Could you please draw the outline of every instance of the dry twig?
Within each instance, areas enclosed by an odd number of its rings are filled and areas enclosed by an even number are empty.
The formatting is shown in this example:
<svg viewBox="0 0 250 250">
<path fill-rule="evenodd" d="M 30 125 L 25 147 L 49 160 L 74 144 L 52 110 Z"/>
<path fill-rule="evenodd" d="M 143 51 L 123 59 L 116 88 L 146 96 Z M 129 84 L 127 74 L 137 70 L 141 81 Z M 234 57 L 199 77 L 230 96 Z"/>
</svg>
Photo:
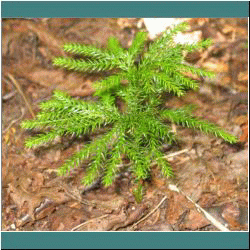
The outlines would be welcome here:
<svg viewBox="0 0 250 250">
<path fill-rule="evenodd" d="M 178 155 L 189 151 L 189 149 L 184 149 L 182 150 L 181 150 L 171 154 L 169 154 L 163 157 L 163 158 L 168 159 L 170 158 Z"/>
<path fill-rule="evenodd" d="M 141 219 L 131 226 L 131 229 L 133 229 L 140 223 L 146 219 L 158 209 L 161 205 L 167 198 L 167 196 L 164 196 L 163 198 L 158 205 L 145 216 Z"/>
<path fill-rule="evenodd" d="M 4 101 L 6 101 L 12 98 L 16 93 L 16 91 L 13 91 L 3 96 L 2 99 Z"/>
<path fill-rule="evenodd" d="M 35 117 L 35 115 L 26 97 L 21 89 L 20 85 L 18 83 L 13 76 L 12 76 L 9 72 L 8 77 L 15 86 L 17 90 L 20 94 L 24 100 L 27 107 L 33 118 Z"/>
<path fill-rule="evenodd" d="M 80 225 L 77 226 L 72 229 L 71 230 L 71 231 L 75 231 L 81 227 L 87 224 L 96 220 L 98 220 L 106 217 L 110 215 L 108 214 L 104 214 L 106 215 L 103 215 L 99 217 L 92 219 L 89 220 L 85 222 L 80 224 Z"/>
<path fill-rule="evenodd" d="M 203 213 L 203 214 L 206 218 L 207 219 L 216 227 L 221 231 L 231 231 L 227 228 L 221 223 L 217 220 L 210 214 L 200 206 L 196 203 L 188 196 L 175 185 L 170 184 L 169 187 L 170 190 L 183 194 L 187 199 L 193 203 L 199 212 Z"/>
<path fill-rule="evenodd" d="M 11 128 L 11 126 L 23 118 L 24 114 L 25 114 L 24 109 L 25 108 L 21 108 L 21 113 L 22 113 L 20 117 L 16 119 L 11 121 L 7 128 L 2 132 L 5 133 Z"/>
</svg>

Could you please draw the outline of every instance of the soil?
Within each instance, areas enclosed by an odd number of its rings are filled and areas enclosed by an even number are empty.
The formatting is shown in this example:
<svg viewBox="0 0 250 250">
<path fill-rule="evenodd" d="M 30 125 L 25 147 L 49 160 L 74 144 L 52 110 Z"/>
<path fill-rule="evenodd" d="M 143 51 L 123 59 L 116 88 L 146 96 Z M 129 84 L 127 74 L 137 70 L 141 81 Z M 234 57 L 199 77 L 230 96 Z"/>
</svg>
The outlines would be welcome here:
<svg viewBox="0 0 250 250">
<path fill-rule="evenodd" d="M 36 150 L 24 148 L 24 140 L 34 132 L 20 129 L 21 120 L 32 118 L 39 110 L 39 103 L 50 98 L 54 89 L 62 90 L 77 98 L 90 98 L 94 91 L 90 84 L 102 76 L 93 74 L 89 75 L 66 71 L 53 67 L 51 61 L 54 57 L 66 55 L 61 46 L 67 42 L 77 42 L 105 47 L 109 36 L 116 36 L 124 48 L 128 48 L 135 34 L 140 30 L 145 30 L 142 19 L 134 18 L 129 19 L 125 18 L 86 18 L 82 19 L 72 18 L 45 18 L 41 19 L 2 19 L 2 181 L 2 231 L 221 231 L 248 231 L 248 47 L 248 19 L 230 18 L 197 18 L 188 20 L 191 27 L 189 33 L 200 31 L 201 38 L 211 38 L 214 43 L 210 48 L 187 55 L 186 58 L 189 63 L 217 72 L 216 79 L 201 79 L 201 89 L 196 92 L 189 92 L 183 99 L 172 98 L 168 101 L 167 106 L 177 107 L 191 103 L 197 106 L 195 114 L 219 125 L 240 138 L 239 144 L 231 145 L 219 139 L 187 129 L 175 127 L 179 140 L 174 146 L 166 145 L 165 153 L 173 167 L 175 178 L 163 179 L 157 167 L 153 167 L 151 178 L 145 184 L 147 188 L 142 203 L 137 203 L 132 193 L 130 172 L 121 173 L 111 187 L 105 189 L 98 181 L 88 189 L 81 185 L 85 164 L 67 176 L 61 177 L 57 176 L 57 169 L 72 153 L 83 145 L 83 140 L 68 140 L 63 138 L 51 148 L 41 147 Z"/>
</svg>

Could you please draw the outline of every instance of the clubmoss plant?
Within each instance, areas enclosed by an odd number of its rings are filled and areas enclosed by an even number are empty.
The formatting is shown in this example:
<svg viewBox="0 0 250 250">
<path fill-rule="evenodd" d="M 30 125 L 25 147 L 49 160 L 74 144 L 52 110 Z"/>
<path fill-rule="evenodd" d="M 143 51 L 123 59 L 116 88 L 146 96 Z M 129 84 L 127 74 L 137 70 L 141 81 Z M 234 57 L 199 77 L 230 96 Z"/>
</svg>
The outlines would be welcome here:
<svg viewBox="0 0 250 250">
<path fill-rule="evenodd" d="M 186 107 L 178 109 L 169 109 L 164 106 L 164 97 L 165 93 L 171 93 L 181 98 L 191 89 L 197 91 L 199 83 L 187 77 L 185 73 L 191 73 L 198 76 L 211 77 L 213 74 L 202 69 L 186 64 L 184 60 L 184 52 L 191 52 L 197 49 L 209 46 L 212 42 L 208 40 L 189 45 L 175 44 L 174 39 L 177 32 L 185 30 L 187 24 L 183 23 L 165 33 L 146 48 L 147 33 L 139 31 L 128 50 L 122 48 L 117 39 L 112 36 L 108 41 L 107 48 L 105 49 L 79 44 L 64 44 L 64 51 L 80 56 L 84 56 L 84 60 L 67 57 L 54 58 L 53 64 L 60 67 L 81 72 L 90 72 L 109 71 L 110 75 L 102 80 L 94 83 L 96 101 L 88 101 L 72 99 L 68 94 L 55 90 L 52 100 L 40 103 L 41 110 L 37 115 L 35 119 L 22 122 L 22 127 L 28 129 L 38 128 L 43 132 L 36 136 L 29 138 L 26 142 L 27 147 L 32 148 L 54 140 L 58 136 L 72 135 L 79 136 L 91 133 L 101 128 L 106 128 L 106 132 L 88 144 L 86 144 L 60 167 L 59 174 L 64 175 L 74 168 L 79 166 L 84 159 L 90 160 L 83 182 L 87 187 L 102 175 L 102 182 L 106 187 L 112 184 L 123 162 L 124 157 L 130 161 L 129 167 L 139 188 L 135 194 L 142 193 L 141 182 L 150 176 L 150 168 L 153 162 L 157 164 L 164 176 L 173 176 L 172 170 L 170 165 L 164 158 L 161 146 L 165 143 L 171 144 L 177 137 L 172 131 L 171 123 L 209 133 L 230 143 L 235 143 L 238 139 L 214 124 L 193 116 L 190 108 Z M 117 105 L 118 100 L 124 104 L 122 109 Z"/>
</svg>

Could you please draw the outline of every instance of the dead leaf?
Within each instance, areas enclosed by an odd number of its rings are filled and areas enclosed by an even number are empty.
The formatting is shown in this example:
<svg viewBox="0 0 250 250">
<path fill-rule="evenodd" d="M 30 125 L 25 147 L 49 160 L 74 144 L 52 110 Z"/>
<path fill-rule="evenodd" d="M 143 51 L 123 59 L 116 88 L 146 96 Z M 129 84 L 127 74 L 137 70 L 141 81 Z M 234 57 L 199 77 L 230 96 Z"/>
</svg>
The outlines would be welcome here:
<svg viewBox="0 0 250 250">
<path fill-rule="evenodd" d="M 248 122 L 248 116 L 246 115 L 241 115 L 237 117 L 234 119 L 234 121 L 236 124 L 241 126 L 246 124 L 247 126 Z"/>
<path fill-rule="evenodd" d="M 211 207 L 213 203 L 214 203 L 218 200 L 217 199 L 216 195 L 215 195 L 211 193 L 204 193 L 206 194 L 202 194 L 201 199 L 199 201 L 199 205 L 203 208 Z"/>
<path fill-rule="evenodd" d="M 191 209 L 186 219 L 186 222 L 182 224 L 182 226 L 180 227 L 194 231 L 209 225 L 211 224 L 204 216 L 195 209 Z"/>
<path fill-rule="evenodd" d="M 231 229 L 239 228 L 240 226 L 239 220 L 240 216 L 240 211 L 238 207 L 236 207 L 233 203 L 229 203 L 225 205 L 222 211 L 222 217 L 228 222 Z"/>
<path fill-rule="evenodd" d="M 58 39 L 56 39 L 54 35 L 47 29 L 44 26 L 44 25 L 37 23 L 28 23 L 27 26 L 29 29 L 38 35 L 40 41 L 45 45 L 52 49 L 57 56 L 66 56 L 66 55 L 62 48 L 63 42 L 62 40 Z"/>
<path fill-rule="evenodd" d="M 142 204 L 138 206 L 137 206 L 134 211 L 131 212 L 125 222 L 118 224 L 114 226 L 113 230 L 116 230 L 120 228 L 128 226 L 141 219 L 144 214 L 146 211 L 148 207 L 146 206 L 148 205 Z"/>
<path fill-rule="evenodd" d="M 204 68 L 205 68 L 210 71 L 220 73 L 224 72 L 228 72 L 229 68 L 228 69 L 228 64 L 224 62 L 220 61 L 211 60 L 203 63 Z"/>
<path fill-rule="evenodd" d="M 224 34 L 230 33 L 234 31 L 235 31 L 235 27 L 231 25 L 227 25 L 227 24 L 223 26 L 222 31 Z"/>
<path fill-rule="evenodd" d="M 244 143 L 248 142 L 248 124 L 244 124 L 242 127 L 242 135 L 240 137 L 240 141 Z"/>
<path fill-rule="evenodd" d="M 67 231 L 76 226 L 82 223 L 87 220 L 88 220 L 89 213 L 83 208 L 79 209 L 75 208 L 71 208 L 67 206 L 59 206 L 55 212 L 49 217 L 49 220 L 51 224 L 51 229 L 54 231 L 60 231 L 62 230 Z"/>
<path fill-rule="evenodd" d="M 31 192 L 39 192 L 39 190 L 42 189 L 40 188 L 44 186 L 44 177 L 42 173 L 36 172 L 32 172 L 32 177 Z"/>
<path fill-rule="evenodd" d="M 48 87 L 51 89 L 58 89 L 63 91 L 67 91 L 70 95 L 75 96 L 86 96 L 91 95 L 94 91 L 91 86 L 92 81 L 88 80 L 85 80 L 83 76 L 79 74 L 75 73 L 68 73 L 62 74 L 62 72 L 61 71 L 57 69 L 49 70 L 41 68 L 37 68 L 36 70 L 33 69 L 30 73 L 26 74 L 26 78 L 33 82 L 35 82 L 40 85 L 44 87 Z"/>
<path fill-rule="evenodd" d="M 238 75 L 238 81 L 248 81 L 248 71 L 243 71 L 245 72 L 240 72 Z"/>
<path fill-rule="evenodd" d="M 188 208 L 193 207 L 193 205 L 189 202 L 187 200 L 183 195 L 176 193 L 172 193 L 170 198 L 168 199 L 168 203 L 166 219 L 168 223 L 172 225 L 175 224 L 176 224 L 180 217 Z"/>
<path fill-rule="evenodd" d="M 39 206 L 42 201 L 41 197 L 35 196 L 36 195 L 31 195 L 21 190 L 16 188 L 10 183 L 8 188 L 7 191 L 14 203 L 17 205 L 18 209 L 18 217 L 20 217 L 22 213 L 27 213 L 31 218 L 35 219 L 34 214 L 34 209 Z M 26 202 L 26 208 L 24 208 L 25 204 Z M 22 210 L 24 209 L 25 211 Z"/>
</svg>

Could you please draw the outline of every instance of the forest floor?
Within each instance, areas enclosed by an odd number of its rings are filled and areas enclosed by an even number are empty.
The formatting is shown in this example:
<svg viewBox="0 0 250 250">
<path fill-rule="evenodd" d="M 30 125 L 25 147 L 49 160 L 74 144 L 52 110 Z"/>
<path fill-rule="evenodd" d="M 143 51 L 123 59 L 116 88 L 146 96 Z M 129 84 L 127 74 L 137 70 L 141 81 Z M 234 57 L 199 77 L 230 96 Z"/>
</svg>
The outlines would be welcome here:
<svg viewBox="0 0 250 250">
<path fill-rule="evenodd" d="M 192 103 L 198 105 L 195 114 L 219 125 L 240 138 L 238 145 L 230 145 L 222 140 L 183 128 L 176 127 L 179 139 L 177 144 L 165 148 L 166 156 L 173 167 L 175 176 L 172 180 L 162 178 L 157 168 L 153 168 L 151 178 L 146 182 L 147 190 L 141 203 L 137 204 L 131 192 L 131 177 L 129 173 L 120 174 L 112 186 L 106 189 L 98 183 L 87 190 L 81 183 L 84 172 L 84 166 L 77 169 L 69 176 L 57 177 L 57 168 L 76 150 L 85 143 L 76 139 L 71 141 L 62 140 L 52 147 L 33 150 L 24 147 L 24 142 L 30 133 L 20 128 L 21 120 L 32 118 L 39 110 L 39 103 L 50 98 L 54 89 L 62 90 L 77 98 L 90 98 L 94 91 L 90 84 L 100 76 L 70 72 L 53 67 L 51 61 L 55 56 L 65 56 L 61 46 L 67 42 L 77 42 L 105 47 L 107 40 L 110 36 L 117 36 L 123 47 L 128 48 L 136 32 L 145 29 L 142 19 L 110 18 L 103 19 L 87 18 L 46 18 L 42 19 L 3 19 L 2 24 L 2 203 L 2 231 L 225 231 L 248 231 L 248 49 L 248 19 L 226 18 L 205 18 L 189 19 L 190 27 L 189 34 L 196 32 L 203 38 L 211 38 L 214 42 L 210 48 L 187 55 L 186 59 L 189 63 L 217 72 L 216 79 L 202 81 L 200 90 L 196 92 L 189 92 L 183 99 L 173 98 L 169 100 L 168 105 L 177 107 Z"/>
</svg>

